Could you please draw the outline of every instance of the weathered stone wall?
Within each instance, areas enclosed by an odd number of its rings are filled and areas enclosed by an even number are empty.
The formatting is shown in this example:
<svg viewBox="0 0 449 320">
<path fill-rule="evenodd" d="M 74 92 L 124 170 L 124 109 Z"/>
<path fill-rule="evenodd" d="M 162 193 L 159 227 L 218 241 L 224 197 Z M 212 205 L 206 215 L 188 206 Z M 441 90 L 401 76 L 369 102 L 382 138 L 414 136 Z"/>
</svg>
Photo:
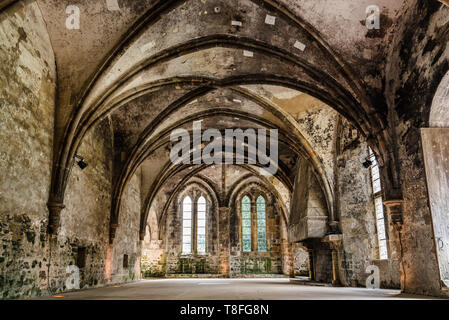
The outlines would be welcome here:
<svg viewBox="0 0 449 320">
<path fill-rule="evenodd" d="M 143 258 L 142 263 L 147 271 L 147 276 L 161 276 L 163 271 L 168 276 L 194 276 L 200 274 L 210 274 L 228 276 L 282 273 L 283 257 L 284 253 L 281 244 L 281 224 L 283 220 L 280 206 L 274 201 L 274 197 L 270 193 L 266 204 L 268 252 L 241 252 L 240 235 L 240 207 L 237 202 L 228 207 L 217 207 L 218 202 L 212 194 L 222 196 L 214 187 L 220 185 L 222 178 L 221 169 L 206 170 L 200 174 L 212 185 L 214 189 L 210 189 L 196 177 L 185 182 L 185 187 L 180 189 L 171 202 L 165 217 L 165 229 L 162 233 L 164 238 L 156 241 L 157 235 L 150 234 L 149 230 L 158 230 L 153 221 L 148 229 L 143 246 Z M 201 195 L 206 197 L 208 211 L 207 216 L 207 254 L 182 254 L 182 202 L 185 196 L 189 195 L 193 201 Z M 228 169 L 226 185 L 226 190 L 229 195 L 233 192 L 247 192 L 254 196 L 262 191 L 252 180 L 248 180 L 241 186 L 238 178 L 243 178 L 242 170 Z M 159 205 L 154 211 L 161 211 L 164 207 Z M 252 209 L 255 213 L 255 197 Z M 266 189 L 262 194 L 268 195 Z M 257 181 L 261 181 L 253 177 Z"/>
<path fill-rule="evenodd" d="M 219 257 L 216 250 L 217 245 L 215 245 L 217 232 L 217 210 L 216 205 L 209 194 L 203 188 L 193 185 L 179 193 L 171 205 L 167 217 L 167 230 L 166 235 L 167 251 L 166 274 L 219 274 Z M 201 196 L 206 197 L 206 254 L 196 254 L 192 243 L 192 254 L 183 254 L 182 249 L 183 225 L 183 221 L 182 202 L 185 196 L 190 196 L 192 200 L 192 219 L 194 216 L 195 201 Z M 192 220 L 192 233 L 194 233 L 194 221 Z"/>
<path fill-rule="evenodd" d="M 403 262 L 400 267 L 404 291 L 411 293 L 434 295 L 442 295 L 441 291 L 435 245 L 433 238 L 431 214 L 428 202 L 428 193 L 426 181 L 419 128 L 427 127 L 433 98 L 440 81 L 449 69 L 449 36 L 447 32 L 449 20 L 449 8 L 436 1 L 412 1 L 408 10 L 401 15 L 402 23 L 396 26 L 395 35 L 391 44 L 388 60 L 389 66 L 385 73 L 387 86 L 386 97 L 392 115 L 390 125 L 395 130 L 394 134 L 397 138 L 397 153 L 404 204 L 403 209 L 403 222 L 400 251 Z"/>
<path fill-rule="evenodd" d="M 314 280 L 324 283 L 332 283 L 332 264 L 331 251 L 329 247 L 326 243 L 322 243 L 319 239 L 314 239 L 313 248 Z"/>
<path fill-rule="evenodd" d="M 379 269 L 380 283 L 380 287 L 386 289 L 400 289 L 401 285 L 399 263 L 399 259 L 386 259 L 384 260 L 375 260 L 371 261 L 371 265 L 376 265 Z"/>
<path fill-rule="evenodd" d="M 131 180 L 125 191 L 121 207 L 119 221 L 119 227 L 117 231 L 112 250 L 111 277 L 110 281 L 113 283 L 119 283 L 137 280 L 141 278 L 141 263 L 142 245 L 139 237 L 141 202 L 141 191 L 140 187 L 141 179 L 141 173 L 139 170 Z M 125 254 L 128 258 L 128 266 L 124 265 Z"/>
<path fill-rule="evenodd" d="M 298 162 L 298 167 L 290 213 L 289 237 L 290 241 L 300 241 L 312 238 L 322 238 L 328 230 L 327 223 L 329 219 L 329 215 L 325 197 L 315 175 L 312 171 L 310 166 L 305 160 L 301 159 Z"/>
<path fill-rule="evenodd" d="M 365 273 L 366 269 L 371 263 L 370 261 L 379 257 L 379 246 L 377 236 L 376 221 L 371 174 L 369 169 L 366 169 L 361 165 L 365 158 L 369 156 L 368 146 L 366 142 L 355 129 L 352 129 L 344 120 L 339 153 L 337 157 L 338 169 L 338 208 L 341 231 L 343 235 L 342 251 L 340 259 L 341 263 L 341 280 L 345 286 L 365 286 L 366 279 L 368 275 Z"/>
<path fill-rule="evenodd" d="M 141 271 L 142 277 L 157 277 L 164 276 L 166 272 L 166 252 L 165 237 L 159 241 L 159 236 L 157 228 L 155 228 L 157 217 L 156 217 L 147 223 L 145 236 L 142 244 L 142 248 Z"/>
<path fill-rule="evenodd" d="M 309 276 L 309 254 L 307 250 L 303 247 L 298 244 L 295 244 L 294 249 L 294 270 L 295 276 Z"/>
<path fill-rule="evenodd" d="M 281 229 L 281 212 L 274 199 L 273 195 L 265 193 L 254 185 L 248 184 L 239 194 L 231 207 L 230 228 L 230 276 L 237 276 L 247 274 L 280 274 L 283 272 L 282 263 Z M 241 200 L 244 194 L 248 194 L 251 199 L 253 218 L 252 222 L 253 234 L 252 242 L 254 246 L 257 241 L 256 235 L 257 231 L 255 216 L 256 208 L 256 198 L 262 191 L 266 200 L 266 226 L 267 252 L 259 252 L 256 250 L 249 252 L 243 252 L 241 245 Z"/>
<path fill-rule="evenodd" d="M 142 245 L 143 250 L 142 255 L 141 265 L 142 277 L 158 277 L 166 275 L 166 255 L 164 241 L 160 240 L 149 240 L 144 242 Z"/>
<path fill-rule="evenodd" d="M 65 203 L 66 207 L 61 213 L 61 220 L 57 238 L 53 237 L 52 253 L 50 263 L 50 273 L 52 290 L 60 292 L 66 290 L 65 283 L 67 278 L 66 269 L 69 265 L 76 265 L 80 267 L 80 288 L 92 287 L 106 284 L 105 271 L 106 251 L 108 240 L 109 221 L 111 197 L 112 141 L 110 137 L 109 121 L 105 120 L 87 134 L 77 153 L 84 157 L 89 165 L 86 169 L 82 170 L 75 164 L 72 169 L 71 175 L 68 182 Z M 84 266 L 78 265 L 78 248 L 85 251 L 85 259 Z"/>
<path fill-rule="evenodd" d="M 66 272 L 69 265 L 80 265 L 80 289 L 104 285 L 110 280 L 106 271 L 108 264 L 112 269 L 112 281 L 127 281 L 140 277 L 140 260 L 136 225 L 139 221 L 140 203 L 140 188 L 134 179 L 130 190 L 124 198 L 121 218 L 123 227 L 118 231 L 118 240 L 111 248 L 108 244 L 109 221 L 111 200 L 112 144 L 110 121 L 106 119 L 88 133 L 78 151 L 85 158 L 89 165 L 84 171 L 74 164 L 68 183 L 65 201 L 66 208 L 62 212 L 58 235 L 50 237 L 47 233 L 48 215 L 47 203 L 49 196 L 54 125 L 56 68 L 51 43 L 37 3 L 29 1 L 23 1 L 7 9 L 0 17 L 0 98 L 0 171 L 2 175 L 0 183 L 0 296 L 5 299 L 52 294 L 67 290 L 66 282 L 69 276 Z M 119 267 L 124 253 L 129 254 L 129 269 L 125 274 Z"/>
<path fill-rule="evenodd" d="M 25 295 L 40 295 L 47 289 L 47 280 L 48 246 L 46 232 L 48 212 L 46 206 L 49 194 L 51 171 L 56 70 L 52 48 L 45 25 L 37 5 L 28 1 L 24 1 L 9 8 L 0 14 L 0 176 L 0 298 L 15 298 Z"/>
</svg>

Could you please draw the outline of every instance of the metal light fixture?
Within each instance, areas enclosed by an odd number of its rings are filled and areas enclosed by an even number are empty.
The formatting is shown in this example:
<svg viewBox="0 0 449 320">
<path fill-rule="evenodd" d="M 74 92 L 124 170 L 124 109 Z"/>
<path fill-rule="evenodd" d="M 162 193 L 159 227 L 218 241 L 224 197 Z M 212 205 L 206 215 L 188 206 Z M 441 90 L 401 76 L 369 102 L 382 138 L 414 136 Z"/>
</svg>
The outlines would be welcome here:
<svg viewBox="0 0 449 320">
<path fill-rule="evenodd" d="M 81 170 L 83 170 L 88 167 L 88 163 L 84 160 L 84 158 L 75 154 L 74 159 L 78 159 L 78 161 L 76 162 L 78 166 L 79 166 Z"/>
<path fill-rule="evenodd" d="M 375 155 L 373 154 L 371 155 L 370 156 L 365 158 L 365 160 L 362 164 L 364 168 L 368 169 L 369 168 L 373 165 L 373 161 L 370 159 L 375 158 Z"/>
</svg>

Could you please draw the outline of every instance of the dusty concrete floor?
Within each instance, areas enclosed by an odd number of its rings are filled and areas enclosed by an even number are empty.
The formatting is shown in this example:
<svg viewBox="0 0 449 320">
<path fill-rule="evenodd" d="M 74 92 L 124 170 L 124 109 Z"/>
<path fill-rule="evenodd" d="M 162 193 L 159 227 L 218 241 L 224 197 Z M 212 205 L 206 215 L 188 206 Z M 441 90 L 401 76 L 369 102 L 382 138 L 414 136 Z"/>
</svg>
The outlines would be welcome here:
<svg viewBox="0 0 449 320">
<path fill-rule="evenodd" d="M 428 297 L 407 295 L 402 295 L 398 290 L 373 290 L 361 288 L 339 288 L 315 286 L 308 286 L 290 283 L 289 279 L 163 279 L 159 280 L 144 280 L 134 283 L 103 288 L 85 290 L 63 294 L 53 297 L 44 297 L 39 299 L 64 300 L 372 300 L 415 299 L 432 299 Z"/>
</svg>

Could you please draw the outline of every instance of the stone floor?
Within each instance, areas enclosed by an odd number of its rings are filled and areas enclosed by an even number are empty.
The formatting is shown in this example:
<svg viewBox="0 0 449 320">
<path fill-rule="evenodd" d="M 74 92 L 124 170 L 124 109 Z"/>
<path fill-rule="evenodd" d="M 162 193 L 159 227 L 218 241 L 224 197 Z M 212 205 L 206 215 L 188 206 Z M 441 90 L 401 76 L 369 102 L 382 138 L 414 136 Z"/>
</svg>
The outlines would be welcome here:
<svg viewBox="0 0 449 320">
<path fill-rule="evenodd" d="M 384 300 L 407 299 L 432 299 L 428 297 L 407 295 L 402 295 L 398 290 L 373 290 L 361 288 L 339 288 L 301 285 L 295 283 L 291 283 L 289 279 L 159 279 L 157 280 L 144 280 L 129 284 L 113 286 L 102 288 L 85 290 L 63 294 L 53 297 L 44 297 L 39 299 L 49 300 Z"/>
</svg>

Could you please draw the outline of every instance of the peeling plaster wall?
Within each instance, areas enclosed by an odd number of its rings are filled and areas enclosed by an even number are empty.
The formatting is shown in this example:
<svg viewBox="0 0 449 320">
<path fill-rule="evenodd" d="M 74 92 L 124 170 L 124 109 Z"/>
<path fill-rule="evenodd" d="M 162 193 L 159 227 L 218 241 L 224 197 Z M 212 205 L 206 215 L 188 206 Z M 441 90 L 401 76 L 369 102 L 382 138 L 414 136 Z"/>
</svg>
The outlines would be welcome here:
<svg viewBox="0 0 449 320">
<path fill-rule="evenodd" d="M 341 231 L 343 236 L 341 263 L 341 279 L 344 285 L 351 286 L 365 286 L 366 279 L 368 275 L 365 272 L 367 267 L 371 264 L 371 260 L 378 259 L 379 256 L 373 193 L 370 170 L 363 168 L 362 163 L 364 158 L 368 156 L 368 146 L 357 130 L 353 130 L 346 121 L 344 125 L 343 135 L 341 139 L 341 153 L 337 156 L 338 170 L 338 192 L 339 196 L 338 207 Z"/>
<path fill-rule="evenodd" d="M 24 1 L 9 8 L 0 14 L 0 110 L 0 266 L 0 298 L 15 298 L 25 295 L 41 295 L 47 286 L 48 245 L 46 231 L 48 212 L 46 206 L 49 194 L 53 138 L 54 103 L 56 72 L 53 51 L 42 16 L 36 4 Z"/>
</svg>

